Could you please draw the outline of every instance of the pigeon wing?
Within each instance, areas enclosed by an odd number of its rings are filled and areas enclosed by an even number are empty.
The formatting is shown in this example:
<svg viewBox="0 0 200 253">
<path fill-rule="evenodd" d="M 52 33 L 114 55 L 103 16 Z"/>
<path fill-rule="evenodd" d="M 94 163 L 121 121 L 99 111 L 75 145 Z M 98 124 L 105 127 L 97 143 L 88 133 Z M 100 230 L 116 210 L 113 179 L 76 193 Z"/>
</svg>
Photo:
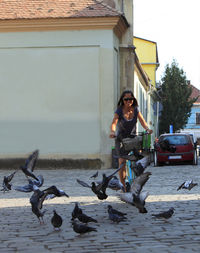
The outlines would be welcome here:
<svg viewBox="0 0 200 253">
<path fill-rule="evenodd" d="M 117 194 L 118 198 L 122 201 L 133 205 L 133 194 L 130 192 L 126 192 L 128 193 L 119 193 Z"/>
<path fill-rule="evenodd" d="M 81 185 L 84 187 L 91 188 L 91 186 L 86 183 L 85 182 L 78 179 L 76 181 Z"/>
<path fill-rule="evenodd" d="M 177 192 L 179 190 L 184 186 L 185 182 L 184 182 L 177 188 Z"/>
<path fill-rule="evenodd" d="M 146 172 L 142 174 L 135 179 L 134 180 L 131 186 L 131 192 L 134 192 L 136 195 L 140 193 L 143 187 L 148 180 L 151 174 L 151 172 Z"/>
<path fill-rule="evenodd" d="M 33 172 L 34 169 L 37 161 L 38 159 L 39 154 L 39 150 L 35 150 L 27 159 L 25 163 L 26 168 L 31 171 Z"/>
</svg>

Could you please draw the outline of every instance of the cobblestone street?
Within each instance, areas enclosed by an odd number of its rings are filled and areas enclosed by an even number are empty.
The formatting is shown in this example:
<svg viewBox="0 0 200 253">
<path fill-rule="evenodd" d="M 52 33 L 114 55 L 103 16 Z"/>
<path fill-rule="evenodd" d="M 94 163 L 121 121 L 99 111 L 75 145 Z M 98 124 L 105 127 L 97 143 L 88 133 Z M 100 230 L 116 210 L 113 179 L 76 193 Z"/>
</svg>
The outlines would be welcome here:
<svg viewBox="0 0 200 253">
<path fill-rule="evenodd" d="M 141 214 L 135 207 L 120 201 L 116 196 L 116 192 L 109 189 L 107 191 L 109 197 L 103 201 L 98 200 L 96 196 L 92 193 L 90 189 L 80 186 L 76 181 L 77 178 L 89 183 L 93 180 L 88 178 L 97 171 L 93 170 L 67 170 L 63 169 L 53 170 L 35 170 L 36 175 L 40 174 L 44 176 L 44 183 L 41 189 L 54 185 L 63 190 L 71 197 L 62 197 L 44 201 L 43 209 L 47 210 L 44 216 L 45 225 L 40 225 L 37 218 L 32 212 L 29 200 L 32 193 L 28 193 L 18 192 L 13 190 L 5 193 L 0 192 L 0 210 L 1 224 L 0 253 L 15 252 L 81 252 L 138 252 L 167 252 L 171 253 L 186 252 L 200 252 L 200 206 L 199 202 L 200 196 L 200 170 L 199 166 L 186 165 L 167 166 L 157 167 L 149 166 L 145 171 L 151 171 L 152 175 L 142 190 L 147 190 L 150 194 L 146 202 L 147 214 Z M 79 235 L 74 232 L 71 226 L 71 213 L 74 207 L 74 202 L 79 202 L 79 206 L 83 209 L 84 213 L 97 219 L 98 223 L 90 223 L 91 226 L 97 228 L 97 232 L 93 232 L 83 235 Z M 120 211 L 126 212 L 128 217 L 127 221 L 115 224 L 108 219 L 107 206 L 109 204 Z M 175 213 L 168 221 L 158 220 L 152 217 L 152 214 L 167 210 L 171 207 L 175 207 Z M 63 223 L 60 231 L 54 231 L 50 221 L 53 214 L 53 209 L 56 209 L 57 213 L 61 215 L 63 219 Z M 177 187 L 186 180 L 192 179 L 199 184 L 190 191 L 184 190 L 177 191 Z M 24 174 L 19 170 L 13 179 L 12 184 L 16 186 L 26 184 L 26 180 Z M 0 170 L 0 180 L 2 181 L 4 175 L 10 174 L 14 170 Z M 109 169 L 100 171 L 98 179 L 101 179 L 102 172 L 110 173 L 114 170 Z"/>
</svg>

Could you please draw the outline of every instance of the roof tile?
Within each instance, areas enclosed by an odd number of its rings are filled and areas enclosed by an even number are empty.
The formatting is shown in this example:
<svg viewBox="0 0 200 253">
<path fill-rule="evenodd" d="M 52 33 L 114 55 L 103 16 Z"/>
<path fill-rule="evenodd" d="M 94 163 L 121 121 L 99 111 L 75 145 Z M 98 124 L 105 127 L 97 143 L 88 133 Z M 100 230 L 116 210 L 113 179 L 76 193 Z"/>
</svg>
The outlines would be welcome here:
<svg viewBox="0 0 200 253">
<path fill-rule="evenodd" d="M 106 4 L 101 0 L 0 0 L 0 20 L 5 20 L 30 19 L 53 18 L 61 18 L 84 17 L 92 17 L 119 16 L 123 14 L 114 9 Z"/>
<path fill-rule="evenodd" d="M 199 104 L 200 102 L 200 90 L 195 87 L 194 86 L 190 84 L 191 88 L 192 88 L 192 92 L 190 98 L 194 98 L 198 97 L 197 102 L 196 100 L 195 104 Z"/>
</svg>

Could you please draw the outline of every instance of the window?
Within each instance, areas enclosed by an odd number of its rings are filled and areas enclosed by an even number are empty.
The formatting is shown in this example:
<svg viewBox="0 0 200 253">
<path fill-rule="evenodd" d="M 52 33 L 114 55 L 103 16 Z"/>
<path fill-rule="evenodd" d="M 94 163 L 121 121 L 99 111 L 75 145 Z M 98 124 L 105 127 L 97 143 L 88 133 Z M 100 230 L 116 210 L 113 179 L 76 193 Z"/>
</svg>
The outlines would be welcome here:
<svg viewBox="0 0 200 253">
<path fill-rule="evenodd" d="M 200 113 L 196 113 L 196 124 L 200 124 Z"/>
</svg>

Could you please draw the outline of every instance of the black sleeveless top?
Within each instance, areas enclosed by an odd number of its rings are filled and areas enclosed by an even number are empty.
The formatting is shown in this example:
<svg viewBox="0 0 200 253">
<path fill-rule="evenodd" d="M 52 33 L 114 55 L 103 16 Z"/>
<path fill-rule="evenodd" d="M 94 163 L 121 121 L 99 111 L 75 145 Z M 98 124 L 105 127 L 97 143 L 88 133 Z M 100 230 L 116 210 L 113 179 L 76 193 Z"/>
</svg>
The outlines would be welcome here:
<svg viewBox="0 0 200 253">
<path fill-rule="evenodd" d="M 132 119 L 128 120 L 123 116 L 123 112 L 122 107 L 121 105 L 120 108 L 119 106 L 115 112 L 117 115 L 118 113 L 119 118 L 117 126 L 117 137 L 121 139 L 121 138 L 125 138 L 130 136 L 131 135 L 135 135 L 136 133 L 136 126 L 138 114 L 139 111 L 137 106 L 135 107 L 134 108 L 134 114 Z"/>
</svg>

